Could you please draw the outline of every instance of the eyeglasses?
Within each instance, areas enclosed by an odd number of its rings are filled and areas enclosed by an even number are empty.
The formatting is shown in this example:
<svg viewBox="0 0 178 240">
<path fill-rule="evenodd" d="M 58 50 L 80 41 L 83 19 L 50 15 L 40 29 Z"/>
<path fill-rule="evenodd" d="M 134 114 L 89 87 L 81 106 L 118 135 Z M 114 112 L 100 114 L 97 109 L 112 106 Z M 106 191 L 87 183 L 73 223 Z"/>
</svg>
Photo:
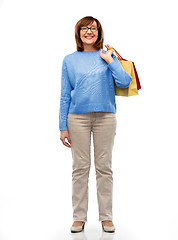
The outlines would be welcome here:
<svg viewBox="0 0 178 240">
<path fill-rule="evenodd" d="M 80 27 L 80 28 L 83 32 L 87 32 L 89 29 L 93 32 L 96 32 L 98 28 L 96 27 L 88 27 L 82 26 L 84 27 Z"/>
</svg>

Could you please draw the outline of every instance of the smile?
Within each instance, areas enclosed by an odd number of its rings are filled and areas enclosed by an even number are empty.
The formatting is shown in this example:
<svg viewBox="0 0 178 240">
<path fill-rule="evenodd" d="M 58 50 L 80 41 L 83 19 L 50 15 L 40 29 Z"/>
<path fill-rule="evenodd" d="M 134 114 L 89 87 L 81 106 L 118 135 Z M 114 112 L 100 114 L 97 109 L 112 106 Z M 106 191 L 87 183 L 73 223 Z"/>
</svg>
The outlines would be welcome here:
<svg viewBox="0 0 178 240">
<path fill-rule="evenodd" d="M 86 36 L 85 38 L 90 39 L 94 38 L 91 36 Z"/>
</svg>

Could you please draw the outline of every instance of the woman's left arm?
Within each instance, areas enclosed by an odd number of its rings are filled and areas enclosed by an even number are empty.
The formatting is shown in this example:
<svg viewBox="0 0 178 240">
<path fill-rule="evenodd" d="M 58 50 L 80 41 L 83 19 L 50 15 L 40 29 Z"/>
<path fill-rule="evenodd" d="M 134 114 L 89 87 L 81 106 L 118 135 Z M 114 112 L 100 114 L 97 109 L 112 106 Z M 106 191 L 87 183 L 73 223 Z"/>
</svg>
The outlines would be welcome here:
<svg viewBox="0 0 178 240">
<path fill-rule="evenodd" d="M 132 78 L 123 68 L 118 58 L 113 54 L 114 50 L 109 50 L 104 54 L 103 55 L 103 50 L 101 50 L 100 55 L 108 64 L 108 66 L 112 73 L 112 75 L 114 78 L 114 80 L 118 88 L 127 88 L 130 84 L 132 80 Z M 108 45 L 105 45 L 107 48 L 111 46 Z"/>
</svg>

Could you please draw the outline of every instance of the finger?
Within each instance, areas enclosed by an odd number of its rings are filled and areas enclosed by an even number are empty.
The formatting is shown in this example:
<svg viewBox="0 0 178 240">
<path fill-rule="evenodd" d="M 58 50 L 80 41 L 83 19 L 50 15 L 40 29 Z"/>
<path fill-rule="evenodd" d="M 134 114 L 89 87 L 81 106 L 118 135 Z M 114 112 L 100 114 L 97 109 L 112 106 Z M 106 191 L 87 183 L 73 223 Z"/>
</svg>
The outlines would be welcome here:
<svg viewBox="0 0 178 240">
<path fill-rule="evenodd" d="M 108 43 L 108 48 L 113 48 L 109 45 Z"/>
<path fill-rule="evenodd" d="M 70 145 L 66 143 L 65 142 L 65 146 L 71 148 L 71 145 Z"/>
<path fill-rule="evenodd" d="M 71 143 L 71 139 L 69 138 L 67 138 L 68 142 Z"/>
<path fill-rule="evenodd" d="M 108 44 L 106 45 L 107 49 L 109 48 L 113 48 Z"/>
<path fill-rule="evenodd" d="M 70 146 L 68 143 L 69 141 L 70 145 L 71 143 L 71 141 L 69 135 L 68 137 L 64 137 L 68 139 L 67 140 L 68 142 L 66 142 L 65 140 L 64 143 Z"/>
<path fill-rule="evenodd" d="M 66 142 L 64 140 L 63 144 L 66 146 L 71 148 L 71 145 L 70 145 Z"/>
<path fill-rule="evenodd" d="M 63 138 L 61 140 L 64 145 L 66 145 L 66 142 L 68 144 L 65 140 L 67 137 Z"/>
</svg>

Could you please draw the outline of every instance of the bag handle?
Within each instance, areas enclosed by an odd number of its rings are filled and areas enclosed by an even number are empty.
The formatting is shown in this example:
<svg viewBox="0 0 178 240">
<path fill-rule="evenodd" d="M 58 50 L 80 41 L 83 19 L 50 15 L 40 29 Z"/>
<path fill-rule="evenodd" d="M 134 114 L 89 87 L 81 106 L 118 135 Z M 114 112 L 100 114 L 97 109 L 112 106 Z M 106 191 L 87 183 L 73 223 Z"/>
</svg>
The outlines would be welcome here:
<svg viewBox="0 0 178 240">
<path fill-rule="evenodd" d="M 107 48 L 107 50 L 114 50 L 117 56 L 120 60 L 126 60 L 124 59 L 123 59 L 119 53 L 113 48 Z"/>
</svg>

